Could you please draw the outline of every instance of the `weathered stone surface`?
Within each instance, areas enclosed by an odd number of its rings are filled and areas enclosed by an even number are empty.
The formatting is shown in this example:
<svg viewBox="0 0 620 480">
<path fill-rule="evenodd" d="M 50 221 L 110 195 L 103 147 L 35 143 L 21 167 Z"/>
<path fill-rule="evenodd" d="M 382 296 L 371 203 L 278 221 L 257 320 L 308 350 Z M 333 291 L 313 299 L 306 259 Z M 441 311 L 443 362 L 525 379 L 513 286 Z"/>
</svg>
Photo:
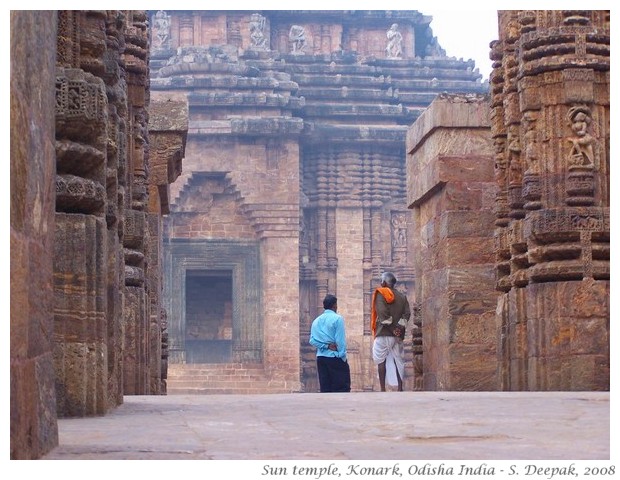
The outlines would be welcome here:
<svg viewBox="0 0 620 480">
<path fill-rule="evenodd" d="M 55 254 L 54 262 L 55 314 L 54 334 L 55 338 L 54 355 L 57 380 L 59 416 L 81 416 L 105 413 L 108 407 L 102 397 L 107 389 L 107 369 L 105 364 L 106 338 L 107 334 L 106 315 L 107 309 L 106 300 L 107 260 L 104 256 L 106 236 L 104 219 L 90 215 L 56 213 Z M 73 253 L 69 256 L 63 254 L 67 250 Z"/>
<path fill-rule="evenodd" d="M 488 154 L 490 138 L 485 110 L 486 99 L 444 95 L 434 101 L 407 133 L 408 201 L 416 219 L 414 238 L 419 241 L 415 259 L 416 273 L 416 297 L 421 303 L 424 388 L 470 390 L 495 389 L 498 384 L 497 346 L 495 320 L 497 294 L 494 290 L 493 213 L 491 203 L 482 201 L 481 190 L 493 188 L 492 159 Z M 454 105 L 454 117 L 448 115 Z"/>
<path fill-rule="evenodd" d="M 610 276 L 609 263 L 609 123 L 607 119 L 609 108 L 609 11 L 506 11 L 499 14 L 500 38 L 494 49 L 495 61 L 490 83 L 496 85 L 491 115 L 496 149 L 496 219 L 497 286 L 509 299 L 498 312 L 504 341 L 510 348 L 502 352 L 503 387 L 509 389 L 558 390 L 609 389 L 609 299 L 607 291 Z M 528 360 L 515 363 L 514 357 Z"/>
<path fill-rule="evenodd" d="M 56 397 L 52 364 L 53 300 L 52 278 L 53 266 L 54 196 L 55 159 L 54 152 L 54 91 L 49 86 L 54 84 L 55 68 L 56 17 L 54 11 L 11 11 L 10 31 L 11 39 L 10 115 L 11 119 L 10 138 L 10 340 L 10 459 L 37 459 L 58 445 L 58 431 L 56 414 Z"/>
</svg>

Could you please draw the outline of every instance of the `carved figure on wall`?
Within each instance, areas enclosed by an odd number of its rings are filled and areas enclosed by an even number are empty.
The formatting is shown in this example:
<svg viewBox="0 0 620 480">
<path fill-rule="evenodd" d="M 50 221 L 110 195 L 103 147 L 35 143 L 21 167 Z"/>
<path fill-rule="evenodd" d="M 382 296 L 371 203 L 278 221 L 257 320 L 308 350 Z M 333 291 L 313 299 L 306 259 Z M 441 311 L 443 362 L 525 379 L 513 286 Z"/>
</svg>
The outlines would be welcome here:
<svg viewBox="0 0 620 480">
<path fill-rule="evenodd" d="M 400 214 L 394 214 L 392 217 L 392 245 L 395 247 L 406 247 L 406 220 L 404 215 Z"/>
<path fill-rule="evenodd" d="M 388 41 L 386 52 L 387 58 L 394 59 L 402 57 L 402 35 L 398 29 L 398 24 L 394 23 L 387 32 L 386 34 Z"/>
<path fill-rule="evenodd" d="M 154 19 L 152 30 L 154 47 L 163 49 L 164 48 L 169 48 L 170 38 L 170 17 L 165 11 L 161 10 L 155 14 Z"/>
<path fill-rule="evenodd" d="M 521 148 L 519 132 L 519 126 L 516 124 L 511 124 L 508 129 L 508 148 L 507 146 L 508 154 L 509 178 L 509 185 L 520 185 L 522 182 Z"/>
<path fill-rule="evenodd" d="M 494 140 L 495 154 L 494 177 L 497 185 L 501 188 L 505 188 L 507 180 L 507 163 L 505 155 L 506 139 L 503 137 L 495 137 Z"/>
<path fill-rule="evenodd" d="M 250 26 L 250 31 L 251 47 L 261 49 L 266 49 L 266 38 L 264 33 L 265 23 L 265 17 L 256 13 L 251 15 Z"/>
<path fill-rule="evenodd" d="M 572 145 L 569 157 L 568 169 L 579 167 L 593 167 L 594 152 L 593 151 L 594 139 L 588 132 L 588 128 L 591 122 L 590 109 L 584 105 L 578 105 L 570 108 L 567 115 L 571 129 L 575 135 L 567 139 Z"/>
<path fill-rule="evenodd" d="M 523 123 L 525 130 L 524 136 L 525 148 L 526 174 L 535 174 L 539 173 L 539 163 L 538 146 L 536 126 L 537 116 L 537 112 L 531 111 L 527 111 L 523 116 Z"/>
<path fill-rule="evenodd" d="M 297 25 L 292 25 L 289 31 L 289 40 L 292 44 L 292 48 L 291 53 L 295 54 L 299 54 L 304 53 L 303 51 L 306 45 L 305 30 L 303 26 Z"/>
</svg>

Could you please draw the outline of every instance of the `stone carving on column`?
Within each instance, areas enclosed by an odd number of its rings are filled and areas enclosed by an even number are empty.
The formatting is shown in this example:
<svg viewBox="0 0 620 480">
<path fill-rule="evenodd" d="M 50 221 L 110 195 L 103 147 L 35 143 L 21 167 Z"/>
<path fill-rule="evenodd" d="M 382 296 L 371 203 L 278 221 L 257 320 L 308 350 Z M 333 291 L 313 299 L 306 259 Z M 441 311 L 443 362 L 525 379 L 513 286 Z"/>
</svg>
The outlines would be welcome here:
<svg viewBox="0 0 620 480">
<path fill-rule="evenodd" d="M 508 205 L 508 162 L 506 158 L 506 140 L 505 136 L 498 136 L 494 138 L 495 157 L 494 174 L 496 183 L 498 187 L 495 206 L 496 222 L 496 226 L 507 226 L 509 222 L 509 215 L 510 211 Z"/>
<path fill-rule="evenodd" d="M 524 136 L 525 146 L 525 151 L 526 169 L 525 174 L 539 174 L 539 158 L 537 140 L 536 122 L 538 113 L 534 111 L 528 111 L 524 113 L 522 120 L 525 130 Z"/>
<path fill-rule="evenodd" d="M 524 153 L 526 170 L 523 175 L 523 190 L 522 192 L 523 198 L 526 202 L 524 208 L 528 210 L 535 210 L 542 207 L 540 200 L 541 196 L 540 175 L 540 163 L 537 125 L 536 124 L 538 117 L 538 112 L 534 111 L 526 111 L 521 119 L 525 129 L 524 137 L 525 149 Z"/>
<path fill-rule="evenodd" d="M 566 139 L 570 146 L 570 150 L 567 160 L 567 167 L 568 171 L 566 181 L 567 204 L 575 206 L 581 205 L 585 206 L 594 204 L 594 153 L 595 139 L 589 132 L 591 121 L 591 111 L 586 105 L 576 105 L 568 109 L 567 119 L 573 135 Z"/>
<path fill-rule="evenodd" d="M 571 129 L 575 135 L 567 140 L 572 144 L 568 166 L 569 170 L 580 167 L 593 168 L 593 150 L 594 138 L 587 132 L 591 122 L 590 109 L 584 105 L 580 105 L 569 108 L 568 117 Z"/>
<path fill-rule="evenodd" d="M 292 25 L 289 31 L 289 41 L 291 44 L 291 54 L 305 54 L 304 50 L 306 46 L 305 27 L 298 25 Z"/>
<path fill-rule="evenodd" d="M 510 215 L 514 218 L 522 218 L 524 214 L 522 209 L 524 204 L 522 195 L 523 169 L 521 155 L 522 151 L 520 135 L 520 129 L 518 124 L 509 124 L 508 129 L 507 143 L 508 167 L 508 200 L 511 211 Z"/>
<path fill-rule="evenodd" d="M 414 391 L 424 391 L 424 385 L 423 352 L 424 348 L 423 346 L 422 325 L 421 302 L 415 302 L 411 304 L 412 315 L 410 323 L 411 327 L 410 328 L 412 336 L 413 363 L 414 377 Z"/>
<path fill-rule="evenodd" d="M 386 33 L 386 35 L 388 42 L 386 48 L 386 55 L 388 59 L 398 59 L 402 58 L 402 35 L 398 29 L 398 24 L 393 23 Z"/>
<path fill-rule="evenodd" d="M 268 50 L 268 46 L 267 39 L 265 35 L 265 28 L 266 18 L 258 13 L 251 14 L 250 25 L 250 42 L 251 40 L 250 48 L 261 50 Z"/>
</svg>

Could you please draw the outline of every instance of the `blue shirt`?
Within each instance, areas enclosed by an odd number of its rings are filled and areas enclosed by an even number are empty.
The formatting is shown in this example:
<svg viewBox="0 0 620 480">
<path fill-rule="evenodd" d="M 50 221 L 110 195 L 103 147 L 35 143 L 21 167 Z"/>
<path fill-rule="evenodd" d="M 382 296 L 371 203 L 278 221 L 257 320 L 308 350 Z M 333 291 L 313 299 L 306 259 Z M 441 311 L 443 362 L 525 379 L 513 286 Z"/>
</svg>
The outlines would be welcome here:
<svg viewBox="0 0 620 480">
<path fill-rule="evenodd" d="M 327 309 L 313 321 L 311 328 L 309 343 L 313 346 L 317 348 L 317 356 L 334 357 L 339 357 L 346 361 L 346 342 L 345 335 L 344 318 L 332 310 Z M 329 350 L 328 345 L 334 342 L 338 348 L 337 350 Z"/>
</svg>

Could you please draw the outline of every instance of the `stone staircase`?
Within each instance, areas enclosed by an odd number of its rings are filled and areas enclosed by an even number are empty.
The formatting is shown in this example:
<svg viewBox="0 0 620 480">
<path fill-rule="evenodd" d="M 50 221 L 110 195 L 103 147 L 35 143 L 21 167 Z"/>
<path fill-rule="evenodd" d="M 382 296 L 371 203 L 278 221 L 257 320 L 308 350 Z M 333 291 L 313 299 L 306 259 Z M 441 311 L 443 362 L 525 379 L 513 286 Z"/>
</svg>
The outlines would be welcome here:
<svg viewBox="0 0 620 480">
<path fill-rule="evenodd" d="M 290 393 L 294 391 L 295 387 L 291 382 L 284 379 L 275 379 L 270 377 L 262 364 L 251 364 L 228 363 L 224 364 L 169 364 L 167 378 L 167 395 L 184 394 L 254 394 L 277 393 Z"/>
</svg>

